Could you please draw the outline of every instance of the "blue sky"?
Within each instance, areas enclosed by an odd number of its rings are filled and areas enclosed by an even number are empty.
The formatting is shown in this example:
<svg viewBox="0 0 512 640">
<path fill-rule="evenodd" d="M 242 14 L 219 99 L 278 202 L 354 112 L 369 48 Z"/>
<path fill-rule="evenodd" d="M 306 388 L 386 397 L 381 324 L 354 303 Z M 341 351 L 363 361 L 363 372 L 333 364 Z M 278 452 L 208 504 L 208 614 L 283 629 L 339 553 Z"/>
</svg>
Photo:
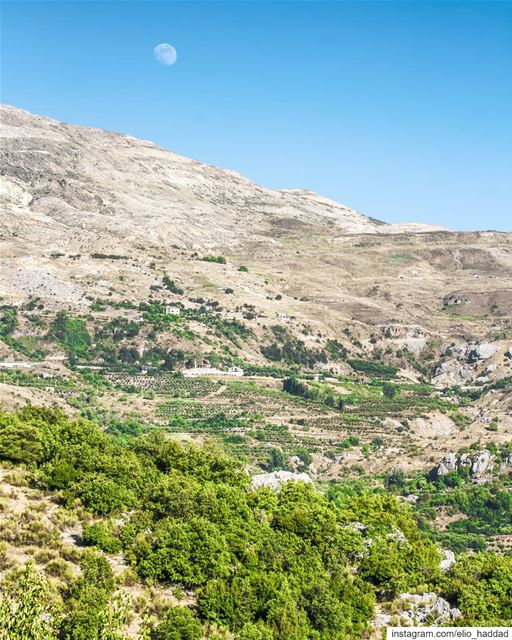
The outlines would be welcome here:
<svg viewBox="0 0 512 640">
<path fill-rule="evenodd" d="M 463 230 L 482 229 L 512 230 L 512 3 L 508 2 L 187 2 L 3 2 L 1 101 L 69 122 L 115 130 L 150 139 L 178 153 L 235 170 L 270 188 L 299 187 L 315 190 L 371 216 L 391 222 L 424 221 Z M 153 56 L 153 48 L 164 41 L 177 48 L 177 63 L 171 66 L 160 65 Z"/>
</svg>

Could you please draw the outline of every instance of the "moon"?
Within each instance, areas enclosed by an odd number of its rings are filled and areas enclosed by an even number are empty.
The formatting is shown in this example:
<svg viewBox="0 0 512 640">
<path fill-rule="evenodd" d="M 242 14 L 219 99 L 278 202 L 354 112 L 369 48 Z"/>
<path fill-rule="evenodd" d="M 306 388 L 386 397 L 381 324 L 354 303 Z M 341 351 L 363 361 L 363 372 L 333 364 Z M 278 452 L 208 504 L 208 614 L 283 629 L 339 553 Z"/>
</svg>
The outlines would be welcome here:
<svg viewBox="0 0 512 640">
<path fill-rule="evenodd" d="M 154 47 L 153 53 L 156 60 L 162 64 L 168 66 L 175 64 L 177 58 L 177 54 L 176 50 L 173 46 L 168 43 L 161 43 Z"/>
</svg>

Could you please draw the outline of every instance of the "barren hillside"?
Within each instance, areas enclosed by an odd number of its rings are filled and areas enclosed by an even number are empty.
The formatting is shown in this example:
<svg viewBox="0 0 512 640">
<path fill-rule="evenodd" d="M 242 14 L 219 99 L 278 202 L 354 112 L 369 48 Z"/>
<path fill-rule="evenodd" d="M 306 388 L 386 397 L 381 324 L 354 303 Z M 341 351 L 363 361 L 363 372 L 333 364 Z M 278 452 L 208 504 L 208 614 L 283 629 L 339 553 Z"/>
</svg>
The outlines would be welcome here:
<svg viewBox="0 0 512 640">
<path fill-rule="evenodd" d="M 230 416 L 263 415 L 277 430 L 269 440 L 281 448 L 287 440 L 315 449 L 317 467 L 325 477 L 336 477 L 351 463 L 373 470 L 391 467 L 399 458 L 404 468 L 426 467 L 464 444 L 506 442 L 510 432 L 510 389 L 505 384 L 512 371 L 512 233 L 462 233 L 418 225 L 390 225 L 372 219 L 312 192 L 294 190 L 270 191 L 235 173 L 180 157 L 149 142 L 113 133 L 67 125 L 5 105 L 1 111 L 2 257 L 2 400 L 11 408 L 30 401 L 84 411 L 82 370 L 103 378 L 88 378 L 87 383 L 114 385 L 99 400 L 97 410 L 135 414 L 152 423 L 164 424 L 177 416 L 195 421 L 201 416 Z M 160 380 L 159 376 L 180 375 L 195 365 L 213 367 L 224 373 L 234 364 L 256 379 L 256 388 L 233 382 L 219 388 Z M 375 461 L 357 446 L 350 454 L 343 448 L 351 435 L 365 443 L 382 442 L 386 447 Z M 300 405 L 282 391 L 283 378 L 306 376 Z M 400 386 L 401 400 L 381 401 L 386 379 Z M 126 404 L 119 403 L 119 389 L 139 390 Z M 461 387 L 475 396 L 470 404 L 450 389 Z M 245 441 L 246 453 L 260 450 L 257 437 Z M 431 384 L 428 402 L 416 385 Z M 317 388 L 308 387 L 312 378 L 325 382 Z M 197 437 L 201 429 L 179 427 Z M 496 417 L 500 430 L 486 428 Z M 338 447 L 344 455 L 325 457 Z M 460 407 L 452 416 L 450 402 Z"/>
</svg>

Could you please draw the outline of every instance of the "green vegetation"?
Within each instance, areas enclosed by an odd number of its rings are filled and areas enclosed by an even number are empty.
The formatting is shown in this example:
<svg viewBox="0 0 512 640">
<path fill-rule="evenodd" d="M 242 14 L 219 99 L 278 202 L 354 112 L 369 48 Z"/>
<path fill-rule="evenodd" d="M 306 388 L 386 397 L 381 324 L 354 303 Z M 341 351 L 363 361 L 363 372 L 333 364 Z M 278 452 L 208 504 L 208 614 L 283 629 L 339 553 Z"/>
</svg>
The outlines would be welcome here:
<svg viewBox="0 0 512 640">
<path fill-rule="evenodd" d="M 51 326 L 50 335 L 58 341 L 65 349 L 70 358 L 74 359 L 81 358 L 87 359 L 88 353 L 91 343 L 91 338 L 88 332 L 85 322 L 81 319 L 68 316 L 65 312 L 59 312 L 56 317 Z"/>
<path fill-rule="evenodd" d="M 326 346 L 326 350 L 334 359 L 339 360 L 345 360 L 348 353 L 346 347 L 337 340 L 328 340 Z"/>
<path fill-rule="evenodd" d="M 170 279 L 167 273 L 163 277 L 163 283 L 166 289 L 173 293 L 177 295 L 182 295 L 185 291 L 177 285 L 176 285 L 175 281 Z"/>
<path fill-rule="evenodd" d="M 434 544 L 419 529 L 410 508 L 391 495 L 338 484 L 325 497 L 309 485 L 288 483 L 277 494 L 267 489 L 251 490 L 250 480 L 239 463 L 214 448 L 183 446 L 156 430 L 120 442 L 87 420 L 71 420 L 57 410 L 29 407 L 12 414 L 0 413 L 0 459 L 28 467 L 34 484 L 53 493 L 71 509 L 80 504 L 96 518 L 84 531 L 84 543 L 96 547 L 82 556 L 81 574 L 67 590 L 48 598 L 44 580 L 27 567 L 24 579 L 30 585 L 22 591 L 13 582 L 3 584 L 0 620 L 9 640 L 20 637 L 22 625 L 43 625 L 37 639 L 94 640 L 124 637 L 119 630 L 129 613 L 119 598 L 111 568 L 103 554 L 121 551 L 143 581 L 177 585 L 197 592 L 197 611 L 177 606 L 165 612 L 154 630 L 155 639 L 200 638 L 205 622 L 232 631 L 239 640 L 259 637 L 271 640 L 331 640 L 361 637 L 372 616 L 376 597 L 392 598 L 403 591 L 432 589 L 449 596 L 463 611 L 462 624 L 510 624 L 511 616 L 510 559 L 487 554 L 463 557 L 453 574 L 445 575 L 438 569 L 439 554 Z M 283 461 L 275 451 L 271 463 L 280 465 Z"/>
<path fill-rule="evenodd" d="M 10 305 L 2 305 L 0 308 L 0 340 L 18 352 L 33 360 L 41 360 L 46 352 L 42 349 L 33 348 L 32 340 L 25 338 L 15 339 L 12 335 L 18 326 L 18 309 Z"/>
<path fill-rule="evenodd" d="M 469 465 L 437 478 L 434 474 L 418 473 L 408 478 L 402 473 L 394 472 L 387 477 L 386 486 L 390 490 L 403 495 L 414 494 L 419 496 L 414 508 L 420 526 L 430 538 L 455 551 L 461 552 L 468 548 L 483 550 L 489 540 L 498 535 L 512 535 L 512 480 L 505 475 L 483 484 L 474 484 L 469 475 Z M 441 511 L 455 518 L 441 531 L 435 527 L 436 516 Z M 493 448 L 498 460 L 505 460 L 510 453 L 510 445 L 499 450 Z"/>
<path fill-rule="evenodd" d="M 271 328 L 275 340 L 269 345 L 261 347 L 261 353 L 268 359 L 272 361 L 284 362 L 289 365 L 302 365 L 308 368 L 313 368 L 317 362 L 327 363 L 327 358 L 326 354 L 322 349 L 316 350 L 307 348 L 303 341 L 294 337 L 283 327 L 276 325 Z"/>
<path fill-rule="evenodd" d="M 226 258 L 222 256 L 203 256 L 202 261 L 219 264 L 226 264 Z"/>
<path fill-rule="evenodd" d="M 348 359 L 347 362 L 355 371 L 363 373 L 371 377 L 386 379 L 392 379 L 396 376 L 398 369 L 383 363 L 364 360 L 356 359 Z"/>
<path fill-rule="evenodd" d="M 113 254 L 94 253 L 90 255 L 92 258 L 97 259 L 120 260 L 127 260 L 128 256 Z"/>
</svg>

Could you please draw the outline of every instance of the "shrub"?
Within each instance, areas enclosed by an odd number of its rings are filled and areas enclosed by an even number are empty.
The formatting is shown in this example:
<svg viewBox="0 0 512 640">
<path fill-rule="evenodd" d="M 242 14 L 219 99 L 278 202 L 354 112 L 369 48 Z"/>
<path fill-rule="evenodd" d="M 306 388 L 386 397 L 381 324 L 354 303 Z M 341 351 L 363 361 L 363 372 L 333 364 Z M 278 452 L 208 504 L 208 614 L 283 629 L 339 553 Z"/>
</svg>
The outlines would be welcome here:
<svg viewBox="0 0 512 640">
<path fill-rule="evenodd" d="M 383 395 L 388 398 L 393 398 L 398 394 L 399 390 L 396 386 L 389 383 L 384 383 L 383 388 Z"/>
<path fill-rule="evenodd" d="M 4 640 L 57 640 L 57 633 L 59 621 L 58 612 L 51 596 L 49 585 L 45 578 L 35 570 L 33 564 L 29 563 L 0 591 L 0 637 Z"/>
<path fill-rule="evenodd" d="M 100 522 L 84 528 L 82 535 L 82 541 L 87 546 L 95 546 L 108 553 L 118 553 L 121 549 L 122 545 L 119 539 L 113 536 L 112 532 L 105 524 Z"/>
<path fill-rule="evenodd" d="M 168 609 L 163 620 L 157 627 L 155 631 L 155 636 L 156 640 L 199 640 L 203 637 L 202 625 L 189 608 L 185 607 L 177 606 Z"/>
<path fill-rule="evenodd" d="M 202 258 L 202 261 L 213 263 L 222 264 L 226 264 L 226 259 L 222 256 L 206 256 Z"/>
<path fill-rule="evenodd" d="M 163 277 L 163 283 L 166 289 L 173 293 L 177 295 L 182 295 L 185 291 L 177 285 L 173 279 L 172 281 L 166 273 Z"/>
</svg>

